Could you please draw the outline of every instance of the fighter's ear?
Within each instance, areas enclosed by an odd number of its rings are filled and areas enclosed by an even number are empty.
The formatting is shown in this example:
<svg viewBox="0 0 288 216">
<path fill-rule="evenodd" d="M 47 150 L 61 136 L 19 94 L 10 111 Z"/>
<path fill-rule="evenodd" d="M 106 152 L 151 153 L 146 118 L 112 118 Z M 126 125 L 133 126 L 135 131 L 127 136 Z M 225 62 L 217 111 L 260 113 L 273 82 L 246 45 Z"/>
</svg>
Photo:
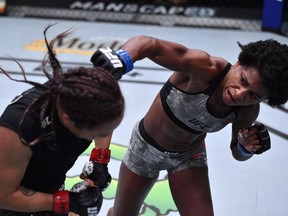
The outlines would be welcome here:
<svg viewBox="0 0 288 216">
<path fill-rule="evenodd" d="M 64 125 L 66 126 L 73 125 L 73 123 L 70 119 L 70 118 L 67 114 L 63 112 L 62 114 L 61 112 L 62 118 L 61 117 L 62 120 Z"/>
<path fill-rule="evenodd" d="M 71 120 L 67 113 L 63 110 L 61 106 L 59 100 L 61 99 L 57 98 L 56 103 L 56 108 L 60 121 L 65 127 L 70 128 L 74 125 L 74 122 L 72 121 Z"/>
</svg>

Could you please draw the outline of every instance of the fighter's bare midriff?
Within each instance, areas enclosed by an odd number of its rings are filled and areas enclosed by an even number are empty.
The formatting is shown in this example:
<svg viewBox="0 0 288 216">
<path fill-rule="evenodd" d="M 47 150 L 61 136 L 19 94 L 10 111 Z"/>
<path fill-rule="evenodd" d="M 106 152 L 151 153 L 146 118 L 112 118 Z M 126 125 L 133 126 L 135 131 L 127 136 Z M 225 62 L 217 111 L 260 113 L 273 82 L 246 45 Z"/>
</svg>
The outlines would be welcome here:
<svg viewBox="0 0 288 216">
<path fill-rule="evenodd" d="M 167 115 L 163 109 L 161 102 L 160 95 L 158 94 L 153 102 L 152 106 L 147 113 L 144 119 L 144 126 L 146 131 L 149 135 L 151 137 L 161 146 L 166 150 L 175 151 L 185 151 L 191 149 L 193 145 L 197 145 L 202 143 L 206 135 L 205 133 L 198 134 L 194 134 L 187 131 L 181 128 L 172 121 Z"/>
</svg>

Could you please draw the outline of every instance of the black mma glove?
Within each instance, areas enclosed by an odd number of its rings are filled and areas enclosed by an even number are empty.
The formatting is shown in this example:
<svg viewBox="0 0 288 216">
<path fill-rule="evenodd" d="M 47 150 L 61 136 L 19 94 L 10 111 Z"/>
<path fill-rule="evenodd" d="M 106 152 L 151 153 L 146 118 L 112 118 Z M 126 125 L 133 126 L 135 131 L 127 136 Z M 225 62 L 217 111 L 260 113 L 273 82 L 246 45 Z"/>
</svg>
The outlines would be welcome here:
<svg viewBox="0 0 288 216">
<path fill-rule="evenodd" d="M 83 179 L 88 178 L 93 181 L 95 185 L 101 189 L 101 191 L 105 190 L 109 185 L 111 182 L 111 176 L 108 171 L 108 163 L 110 160 L 110 153 L 111 153 L 109 149 L 98 148 L 94 148 L 91 153 L 90 157 L 90 161 L 85 164 L 83 168 L 82 173 L 80 177 Z"/>
<path fill-rule="evenodd" d="M 259 140 L 259 144 L 263 147 L 253 153 L 257 154 L 260 154 L 270 149 L 271 147 L 271 142 L 270 137 L 268 131 L 264 125 L 259 123 L 255 123 L 251 128 L 255 127 L 257 130 L 257 132 L 256 133 Z"/>
<path fill-rule="evenodd" d="M 78 214 L 82 216 L 97 216 L 102 206 L 103 198 L 102 194 L 100 190 L 97 186 L 88 186 L 87 182 L 83 181 L 83 182 L 78 183 L 72 187 L 71 191 L 64 190 L 62 191 L 56 191 L 53 196 L 54 196 L 54 202 L 53 204 L 54 208 L 54 212 L 58 214 L 67 214 L 71 212 Z"/>
<path fill-rule="evenodd" d="M 96 68 L 97 67 L 102 67 L 112 74 L 114 78 L 118 80 L 121 79 L 122 75 L 123 75 L 127 73 L 133 69 L 133 61 L 129 53 L 124 50 L 117 50 L 115 51 L 108 47 L 104 47 L 99 49 L 98 49 L 92 56 L 90 60 Z"/>
</svg>

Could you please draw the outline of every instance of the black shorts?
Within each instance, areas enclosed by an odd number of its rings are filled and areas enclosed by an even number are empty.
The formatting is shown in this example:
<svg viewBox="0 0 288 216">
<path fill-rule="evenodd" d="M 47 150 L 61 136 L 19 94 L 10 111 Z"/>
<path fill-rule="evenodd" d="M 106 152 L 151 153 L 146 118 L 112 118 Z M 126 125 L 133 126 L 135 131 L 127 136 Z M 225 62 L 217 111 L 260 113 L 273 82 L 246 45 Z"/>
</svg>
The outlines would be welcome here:
<svg viewBox="0 0 288 216">
<path fill-rule="evenodd" d="M 12 211 L 8 210 L 0 209 L 0 216 L 68 216 L 68 214 L 57 214 L 52 211 L 38 212 L 34 213 L 30 213 L 20 212 Z"/>
</svg>

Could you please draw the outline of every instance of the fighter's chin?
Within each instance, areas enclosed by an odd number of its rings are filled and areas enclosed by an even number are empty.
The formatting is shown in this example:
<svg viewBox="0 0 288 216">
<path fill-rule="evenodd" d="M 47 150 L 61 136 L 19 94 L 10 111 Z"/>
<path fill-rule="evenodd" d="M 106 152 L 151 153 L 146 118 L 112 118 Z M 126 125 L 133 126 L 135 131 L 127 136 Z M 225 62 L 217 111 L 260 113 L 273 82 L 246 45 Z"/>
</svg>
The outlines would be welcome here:
<svg viewBox="0 0 288 216">
<path fill-rule="evenodd" d="M 226 105 L 231 106 L 236 106 L 236 104 L 233 98 L 229 92 L 228 90 L 224 92 L 223 97 L 223 101 Z"/>
<path fill-rule="evenodd" d="M 225 101 L 225 97 L 223 101 L 225 105 L 232 106 L 234 105 L 232 101 L 226 100 Z"/>
</svg>

